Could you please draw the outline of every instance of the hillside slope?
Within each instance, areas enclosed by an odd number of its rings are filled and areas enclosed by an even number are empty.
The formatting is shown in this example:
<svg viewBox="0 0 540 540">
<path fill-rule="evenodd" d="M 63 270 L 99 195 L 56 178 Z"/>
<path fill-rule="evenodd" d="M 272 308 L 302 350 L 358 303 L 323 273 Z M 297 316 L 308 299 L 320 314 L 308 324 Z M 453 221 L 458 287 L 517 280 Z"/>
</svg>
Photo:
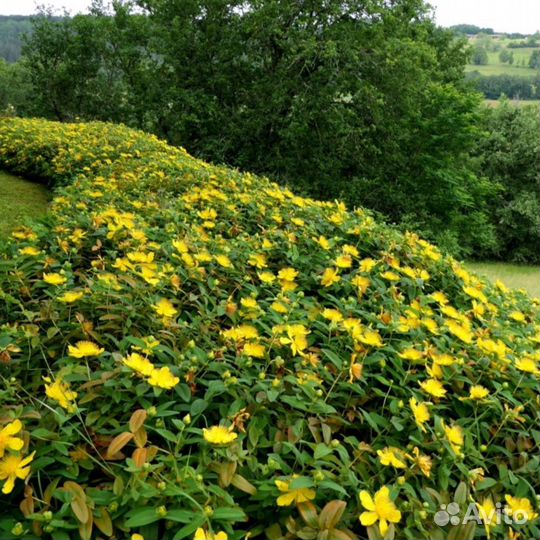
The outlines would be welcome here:
<svg viewBox="0 0 540 540">
<path fill-rule="evenodd" d="M 1 391 L 0 481 L 4 481 L 0 525 L 3 538 L 98 538 L 104 536 L 158 538 L 316 538 L 473 538 L 474 524 L 437 526 L 433 519 L 441 504 L 478 502 L 484 509 L 501 502 L 509 514 L 528 513 L 527 522 L 490 524 L 490 538 L 508 538 L 513 530 L 534 538 L 540 534 L 536 517 L 540 434 L 538 430 L 539 305 L 525 295 L 481 280 L 423 240 L 375 222 L 367 212 L 302 198 L 264 179 L 204 163 L 143 133 L 105 123 L 61 124 L 37 120 L 0 120 L 0 165 L 27 177 L 45 179 L 56 191 L 48 217 L 33 227 L 17 230 L 0 259 Z"/>
</svg>

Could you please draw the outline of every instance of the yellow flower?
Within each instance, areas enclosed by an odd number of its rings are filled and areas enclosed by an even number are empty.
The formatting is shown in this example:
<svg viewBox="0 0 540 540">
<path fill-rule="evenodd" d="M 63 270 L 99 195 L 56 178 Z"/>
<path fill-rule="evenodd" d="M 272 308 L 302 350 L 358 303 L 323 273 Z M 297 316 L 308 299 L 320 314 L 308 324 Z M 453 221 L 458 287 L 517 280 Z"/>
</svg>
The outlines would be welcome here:
<svg viewBox="0 0 540 540">
<path fill-rule="evenodd" d="M 259 278 L 262 282 L 266 284 L 270 284 L 274 282 L 276 278 L 274 274 L 273 273 L 269 271 L 265 271 L 258 274 Z"/>
<path fill-rule="evenodd" d="M 159 369 L 153 369 L 148 379 L 148 383 L 153 386 L 164 389 L 170 389 L 177 385 L 180 381 L 179 377 L 174 376 L 168 367 L 165 366 Z"/>
<path fill-rule="evenodd" d="M 22 425 L 21 420 L 17 419 L 12 422 L 8 423 L 5 427 L 0 430 L 0 458 L 3 457 L 6 449 L 15 451 L 19 451 L 23 448 L 24 444 L 23 439 L 13 436 L 20 432 L 23 426 Z"/>
<path fill-rule="evenodd" d="M 337 257 L 335 261 L 335 265 L 340 268 L 350 268 L 352 265 L 352 257 L 349 255 L 344 254 L 346 255 L 341 255 Z"/>
<path fill-rule="evenodd" d="M 30 472 L 30 467 L 29 465 L 35 454 L 35 452 L 31 452 L 33 453 L 26 457 L 14 455 L 9 455 L 3 458 L 0 462 L 0 480 L 5 480 L 1 493 L 8 494 L 13 490 L 16 479 L 18 478 L 23 480 L 27 478 Z"/>
<path fill-rule="evenodd" d="M 247 298 L 243 298 L 239 301 L 243 308 L 250 309 L 255 309 L 259 308 L 259 306 L 255 298 L 249 297 L 245 297 Z"/>
<path fill-rule="evenodd" d="M 141 355 L 137 353 L 133 353 L 121 360 L 125 365 L 131 369 L 144 376 L 150 376 L 155 368 L 151 361 Z"/>
<path fill-rule="evenodd" d="M 275 484 L 280 492 L 284 493 L 277 498 L 277 506 L 288 506 L 309 501 L 315 499 L 316 493 L 313 489 L 305 487 L 297 488 L 291 488 L 291 484 L 300 477 L 297 475 L 293 475 L 291 481 L 275 480 Z"/>
<path fill-rule="evenodd" d="M 526 317 L 525 316 L 522 312 L 518 311 L 514 311 L 509 314 L 509 316 L 510 318 L 517 322 L 524 322 L 526 321 Z"/>
<path fill-rule="evenodd" d="M 260 269 L 266 268 L 267 264 L 267 259 L 265 254 L 252 254 L 249 258 L 247 263 Z"/>
<path fill-rule="evenodd" d="M 78 395 L 77 392 L 70 390 L 70 385 L 62 380 L 62 378 L 57 378 L 52 384 L 50 378 L 44 376 L 44 381 L 50 384 L 45 384 L 45 390 L 47 397 L 57 402 L 63 408 L 69 412 L 74 412 L 75 410 L 74 401 Z"/>
<path fill-rule="evenodd" d="M 470 330 L 470 329 L 465 326 L 458 323 L 456 321 L 448 320 L 446 324 L 450 332 L 457 337 L 462 341 L 468 344 L 472 342 L 474 335 Z"/>
<path fill-rule="evenodd" d="M 413 397 L 409 399 L 409 403 L 415 419 L 415 421 L 418 426 L 423 432 L 427 431 L 424 424 L 430 420 L 430 415 L 428 407 L 425 402 L 419 402 Z"/>
<path fill-rule="evenodd" d="M 298 275 L 298 271 L 293 268 L 287 267 L 289 268 L 284 268 L 278 272 L 278 277 L 280 280 L 287 281 L 291 282 L 295 280 Z"/>
<path fill-rule="evenodd" d="M 288 313 L 289 309 L 286 305 L 281 302 L 277 301 L 276 301 L 272 303 L 270 307 L 275 311 L 282 314 Z"/>
<path fill-rule="evenodd" d="M 485 398 L 489 395 L 489 390 L 486 388 L 480 385 L 473 385 L 470 389 L 469 399 L 476 400 L 481 400 Z"/>
<path fill-rule="evenodd" d="M 193 540 L 228 540 L 227 534 L 223 531 L 214 534 L 209 531 L 205 531 L 203 528 L 199 528 L 195 531 L 195 535 Z"/>
<path fill-rule="evenodd" d="M 376 492 L 374 498 L 366 491 L 361 491 L 359 495 L 360 501 L 362 505 L 367 511 L 362 513 L 359 518 L 362 525 L 367 527 L 379 522 L 379 529 L 382 536 L 384 537 L 389 527 L 388 522 L 393 523 L 398 523 L 401 519 L 401 513 L 397 508 L 390 498 L 390 492 L 388 487 L 384 486 Z"/>
<path fill-rule="evenodd" d="M 81 299 L 84 295 L 84 293 L 79 291 L 78 292 L 74 291 L 70 291 L 72 292 L 67 292 L 58 298 L 59 301 L 66 304 L 73 303 Z"/>
<path fill-rule="evenodd" d="M 496 507 L 491 497 L 490 496 L 483 499 L 482 503 L 476 502 L 476 505 L 478 509 L 479 515 L 483 523 L 486 531 L 487 538 L 490 539 L 490 531 L 492 524 L 497 525 L 496 511 Z"/>
<path fill-rule="evenodd" d="M 181 254 L 186 254 L 189 250 L 187 245 L 185 241 L 180 239 L 179 239 L 171 241 L 174 248 Z"/>
<path fill-rule="evenodd" d="M 461 450 L 464 443 L 464 436 L 463 431 L 461 427 L 457 425 L 447 426 L 443 422 L 443 428 L 447 439 L 452 449 L 456 455 L 461 455 Z"/>
<path fill-rule="evenodd" d="M 286 325 L 287 338 L 283 337 L 280 340 L 282 344 L 289 344 L 292 352 L 295 356 L 296 355 L 303 352 L 308 346 L 307 336 L 310 332 L 301 324 L 296 324 L 292 325 Z"/>
<path fill-rule="evenodd" d="M 406 468 L 406 464 L 404 460 L 401 455 L 401 452 L 395 448 L 387 447 L 381 450 L 377 450 L 377 455 L 379 456 L 381 464 L 385 466 L 392 466 L 396 468 Z"/>
<path fill-rule="evenodd" d="M 222 332 L 223 336 L 227 339 L 231 339 L 236 341 L 241 340 L 251 339 L 255 339 L 259 336 L 258 331 L 255 327 L 248 325 L 239 325 L 241 326 L 231 328 Z"/>
<path fill-rule="evenodd" d="M 380 335 L 376 330 L 371 330 L 367 329 L 369 330 L 365 330 L 360 334 L 357 337 L 359 341 L 366 345 L 374 347 L 382 347 L 384 344 Z"/>
<path fill-rule="evenodd" d="M 415 465 L 419 468 L 424 475 L 428 478 L 430 477 L 433 464 L 431 457 L 420 453 L 419 447 L 414 447 L 413 450 L 414 457 L 407 455 L 407 457 L 413 461 Z"/>
<path fill-rule="evenodd" d="M 342 313 L 338 310 L 334 309 L 330 309 L 326 308 L 328 309 L 324 309 L 322 313 L 323 317 L 334 323 L 337 323 L 343 321 L 343 317 Z"/>
<path fill-rule="evenodd" d="M 520 359 L 516 360 L 515 365 L 517 369 L 524 372 L 531 373 L 536 375 L 540 374 L 540 370 L 539 369 L 536 361 L 532 358 L 525 357 Z"/>
<path fill-rule="evenodd" d="M 356 275 L 351 281 L 351 284 L 355 285 L 359 289 L 361 293 L 365 293 L 369 286 L 371 282 L 369 278 L 360 275 Z"/>
<path fill-rule="evenodd" d="M 539 516 L 534 510 L 529 499 L 525 498 L 521 498 L 513 497 L 509 495 L 505 495 L 505 499 L 508 505 L 505 508 L 505 513 L 512 516 L 516 519 L 521 519 L 525 518 L 527 522 L 535 519 Z"/>
<path fill-rule="evenodd" d="M 221 254 L 214 257 L 214 258 L 218 264 L 224 268 L 233 268 L 233 265 L 229 257 L 223 254 Z"/>
<path fill-rule="evenodd" d="M 424 391 L 437 398 L 441 398 L 445 396 L 447 392 L 442 383 L 435 379 L 428 379 L 428 380 L 421 382 L 420 385 Z"/>
<path fill-rule="evenodd" d="M 157 303 L 153 305 L 153 309 L 155 310 L 157 314 L 165 318 L 171 318 L 175 316 L 178 312 L 174 307 L 171 301 L 162 297 Z"/>
<path fill-rule="evenodd" d="M 321 278 L 321 284 L 326 287 L 329 287 L 336 283 L 340 281 L 340 277 L 336 269 L 332 268 L 326 268 Z"/>
<path fill-rule="evenodd" d="M 381 273 L 381 277 L 389 281 L 399 281 L 400 277 L 399 275 L 391 271 L 388 271 Z"/>
<path fill-rule="evenodd" d="M 104 349 L 100 347 L 92 342 L 86 341 L 78 341 L 75 346 L 69 345 L 68 350 L 69 356 L 76 358 L 82 358 L 98 356 L 104 352 Z"/>
<path fill-rule="evenodd" d="M 19 250 L 20 255 L 32 256 L 36 256 L 40 254 L 41 252 L 40 250 L 33 246 L 29 246 Z"/>
<path fill-rule="evenodd" d="M 475 287 L 470 286 L 466 286 L 462 288 L 464 289 L 463 290 L 466 294 L 472 298 L 479 300 L 481 302 L 486 303 L 487 299 L 485 295 L 483 294 L 481 290 L 480 290 Z"/>
<path fill-rule="evenodd" d="M 408 348 L 403 351 L 404 352 L 399 353 L 399 356 L 404 359 L 414 362 L 416 362 L 423 361 L 424 357 L 424 352 L 413 348 Z"/>
<path fill-rule="evenodd" d="M 354 257 L 358 257 L 359 256 L 359 252 L 357 248 L 356 247 L 352 245 L 347 244 L 342 246 L 342 249 L 344 253 L 350 255 Z"/>
<path fill-rule="evenodd" d="M 223 445 L 227 445 L 231 443 L 237 439 L 238 435 L 233 431 L 233 427 L 229 428 L 219 425 L 203 429 L 203 436 L 206 441 L 211 444 L 219 446 Z"/>
<path fill-rule="evenodd" d="M 327 250 L 331 248 L 330 243 L 328 240 L 328 239 L 321 235 L 318 239 L 314 238 L 315 241 L 319 244 L 322 249 Z"/>
<path fill-rule="evenodd" d="M 247 356 L 257 358 L 264 358 L 265 352 L 265 348 L 262 344 L 252 343 L 246 343 L 244 346 L 243 351 Z"/>
<path fill-rule="evenodd" d="M 142 535 L 138 533 L 135 533 L 131 535 L 130 540 L 145 540 L 143 536 L 144 535 Z"/>
<path fill-rule="evenodd" d="M 437 291 L 439 292 L 432 293 L 431 296 L 436 302 L 442 305 L 446 305 L 449 301 L 445 294 L 443 292 Z"/>
<path fill-rule="evenodd" d="M 67 278 L 64 276 L 58 273 L 44 273 L 43 276 L 43 280 L 48 284 L 58 286 L 63 284 L 67 282 Z"/>
<path fill-rule="evenodd" d="M 361 261 L 359 267 L 360 271 L 364 273 L 369 273 L 377 263 L 376 262 L 376 261 L 370 258 L 366 258 Z"/>
</svg>

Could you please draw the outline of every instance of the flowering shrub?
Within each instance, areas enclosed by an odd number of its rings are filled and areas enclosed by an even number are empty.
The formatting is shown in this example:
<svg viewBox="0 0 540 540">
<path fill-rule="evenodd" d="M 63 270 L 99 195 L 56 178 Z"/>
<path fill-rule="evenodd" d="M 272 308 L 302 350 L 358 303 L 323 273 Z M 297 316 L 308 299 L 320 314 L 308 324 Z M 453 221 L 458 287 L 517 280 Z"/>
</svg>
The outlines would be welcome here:
<svg viewBox="0 0 540 540">
<path fill-rule="evenodd" d="M 540 432 L 538 428 L 539 324 L 537 299 L 481 280 L 423 240 L 376 223 L 367 212 L 302 198 L 261 178 L 201 162 L 151 136 L 119 126 L 97 123 L 68 125 L 36 120 L 4 119 L 0 125 L 0 160 L 4 168 L 51 183 L 56 195 L 46 220 L 18 229 L 2 250 L 0 272 L 0 373 L 2 378 L 0 428 L 1 538 L 75 538 L 191 539 L 290 538 L 314 539 L 393 538 L 521 538 L 538 537 L 537 504 Z M 437 525 L 433 519 L 442 504 L 476 502 L 483 523 Z M 527 521 L 495 520 L 490 507 L 508 513 L 527 512 Z"/>
</svg>

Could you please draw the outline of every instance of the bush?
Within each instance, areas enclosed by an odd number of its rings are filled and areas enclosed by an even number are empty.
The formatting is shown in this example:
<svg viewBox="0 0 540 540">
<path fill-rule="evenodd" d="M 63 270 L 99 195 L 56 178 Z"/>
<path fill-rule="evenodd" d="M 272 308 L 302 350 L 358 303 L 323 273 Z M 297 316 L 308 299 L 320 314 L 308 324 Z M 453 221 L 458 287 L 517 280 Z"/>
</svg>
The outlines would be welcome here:
<svg viewBox="0 0 540 540">
<path fill-rule="evenodd" d="M 48 219 L 19 229 L 2 249 L 0 280 L 2 411 L 0 477 L 3 481 L 2 538 L 156 538 L 359 538 L 472 538 L 474 525 L 438 527 L 433 519 L 441 504 L 474 501 L 484 509 L 499 502 L 511 513 L 525 510 L 531 519 L 522 525 L 495 524 L 478 527 L 477 537 L 537 536 L 538 446 L 538 304 L 522 293 L 484 282 L 422 239 L 379 224 L 364 210 L 347 211 L 343 204 L 306 200 L 261 178 L 205 163 L 140 132 L 107 124 L 59 124 L 38 120 L 4 119 L 0 125 L 0 162 L 12 171 L 41 177 L 56 187 Z"/>
</svg>

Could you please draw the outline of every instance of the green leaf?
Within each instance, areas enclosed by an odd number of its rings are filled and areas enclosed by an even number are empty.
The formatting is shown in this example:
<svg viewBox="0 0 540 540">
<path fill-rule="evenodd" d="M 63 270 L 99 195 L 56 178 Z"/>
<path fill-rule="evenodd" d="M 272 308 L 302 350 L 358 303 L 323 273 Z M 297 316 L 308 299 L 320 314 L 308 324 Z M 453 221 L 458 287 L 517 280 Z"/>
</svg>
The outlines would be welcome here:
<svg viewBox="0 0 540 540">
<path fill-rule="evenodd" d="M 242 521 L 247 521 L 247 516 L 240 508 L 226 507 L 217 508 L 212 515 L 212 519 L 218 520 L 235 522 Z"/>
<path fill-rule="evenodd" d="M 314 459 L 321 459 L 326 456 L 332 453 L 333 451 L 334 450 L 325 444 L 321 443 L 316 446 L 314 453 Z"/>
<path fill-rule="evenodd" d="M 153 523 L 161 519 L 157 513 L 155 508 L 142 507 L 144 508 L 138 508 L 131 511 L 127 514 L 128 518 L 124 524 L 128 527 L 138 527 L 149 524 Z"/>
<path fill-rule="evenodd" d="M 206 523 L 206 517 L 202 515 L 198 515 L 197 517 L 194 517 L 192 522 L 187 524 L 183 527 L 174 535 L 173 540 L 182 540 L 182 539 L 192 535 L 197 529 Z"/>
</svg>

